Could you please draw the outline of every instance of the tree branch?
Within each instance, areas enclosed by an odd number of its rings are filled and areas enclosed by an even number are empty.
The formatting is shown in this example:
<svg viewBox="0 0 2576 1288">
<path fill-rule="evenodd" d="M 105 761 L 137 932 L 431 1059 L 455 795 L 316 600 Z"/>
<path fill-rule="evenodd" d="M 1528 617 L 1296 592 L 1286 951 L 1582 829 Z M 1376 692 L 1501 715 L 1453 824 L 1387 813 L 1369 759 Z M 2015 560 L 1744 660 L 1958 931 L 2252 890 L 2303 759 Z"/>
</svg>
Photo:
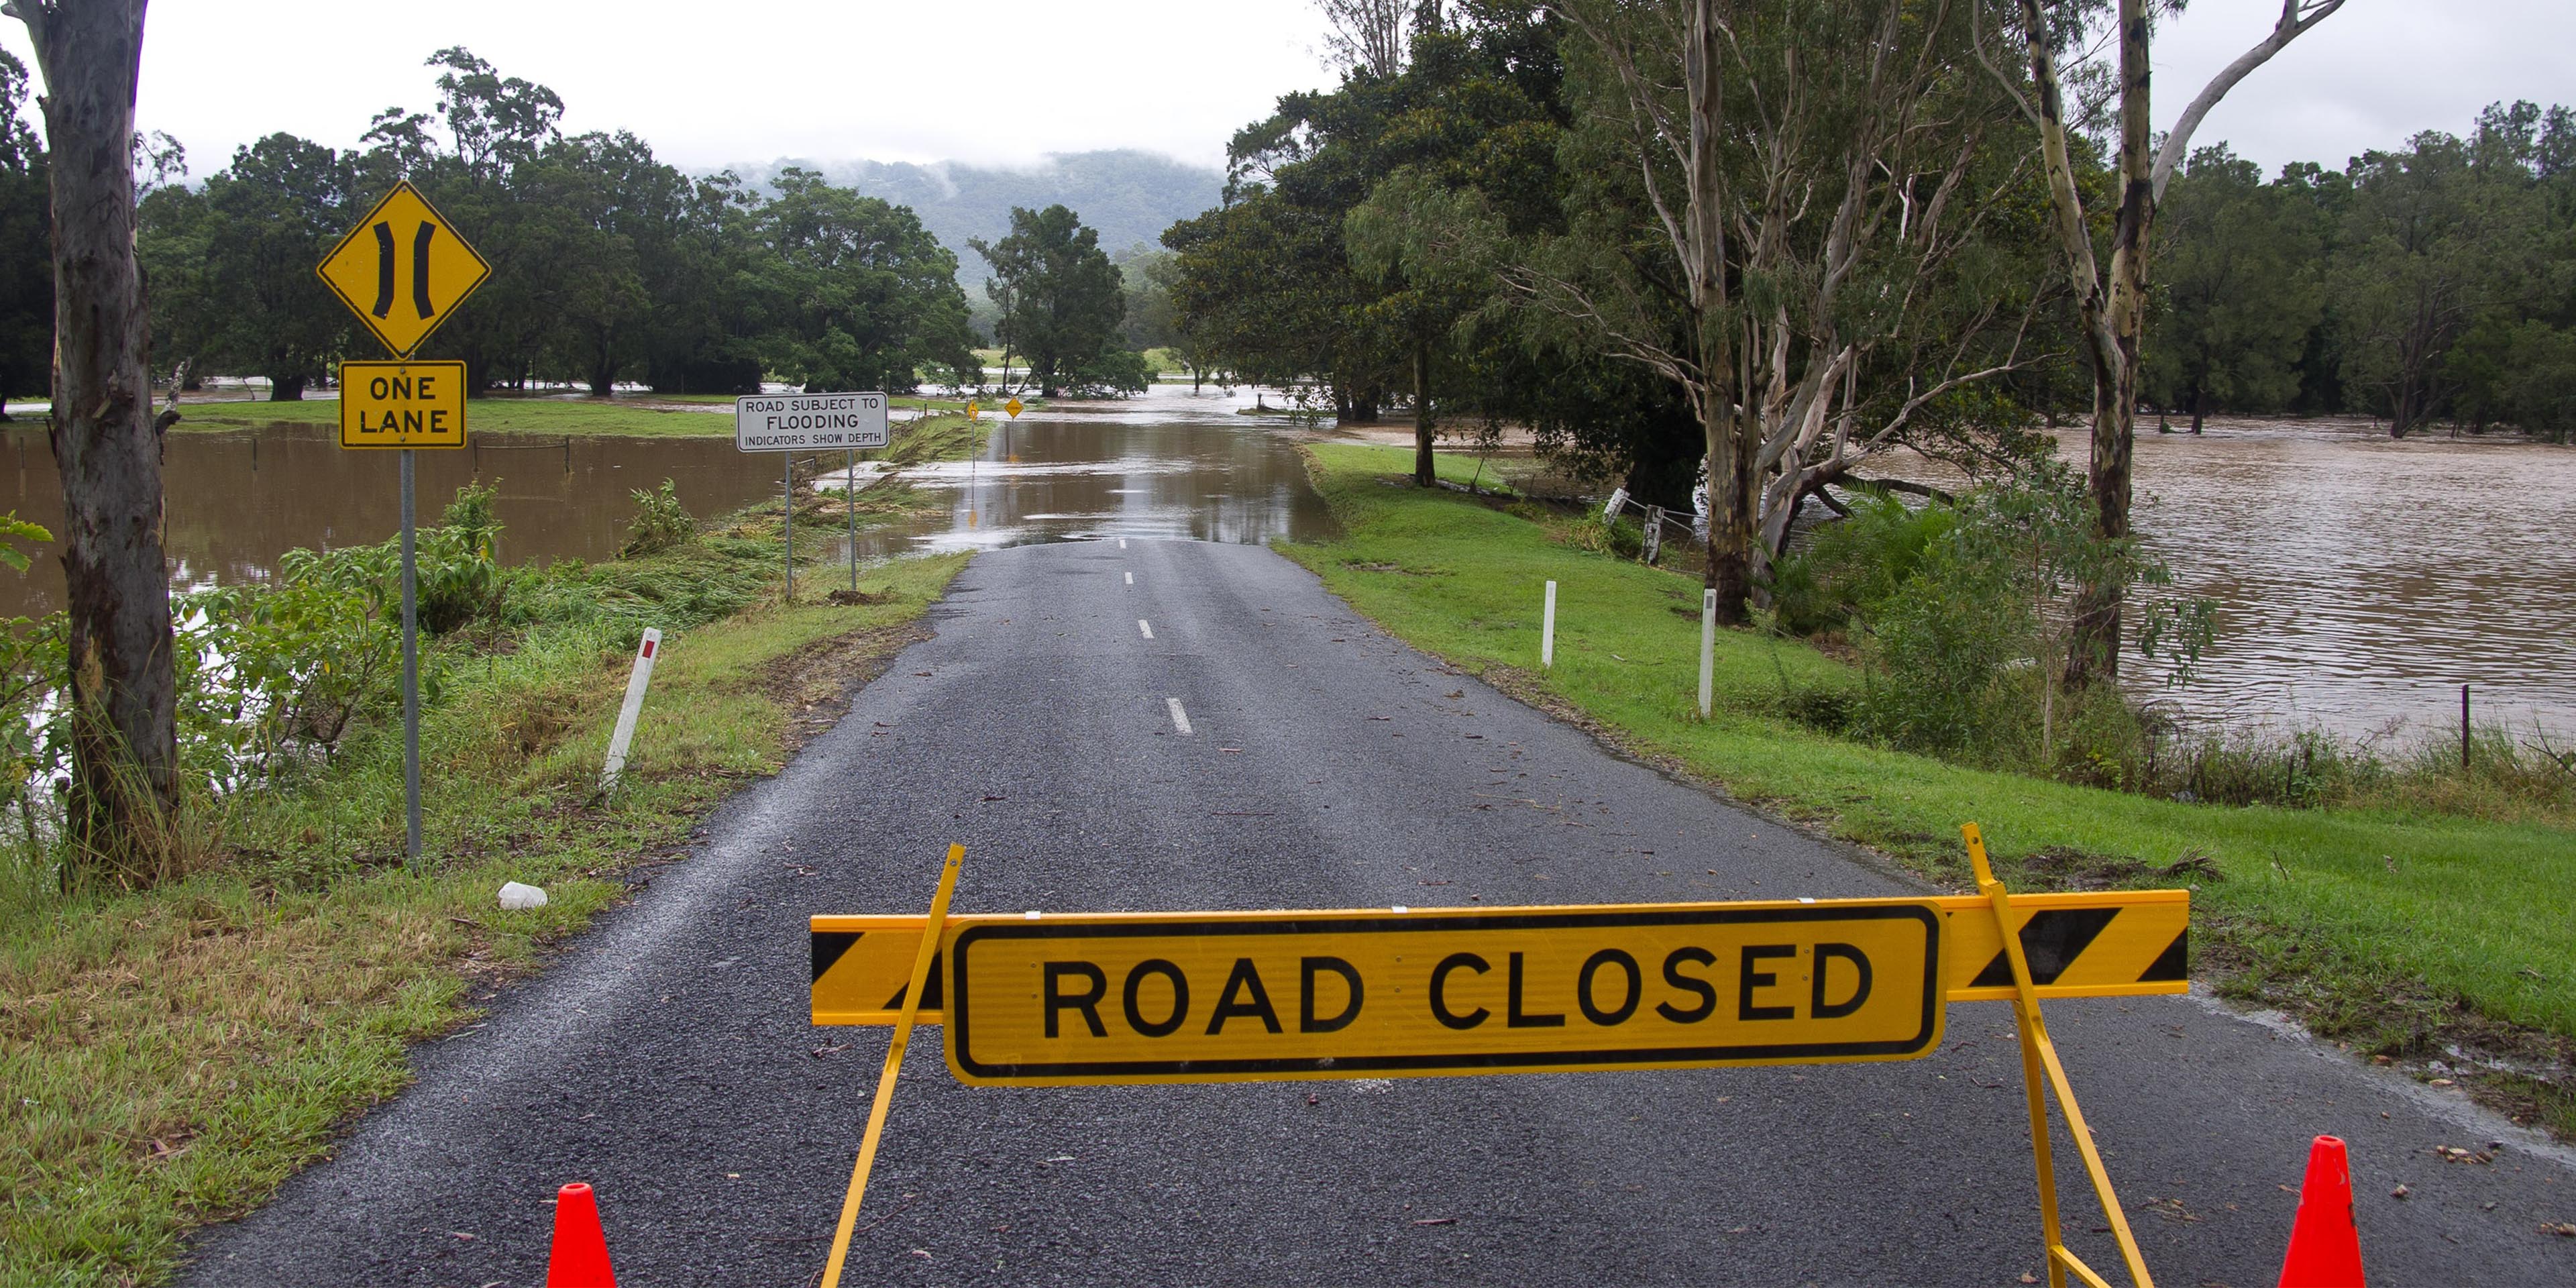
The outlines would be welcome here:
<svg viewBox="0 0 2576 1288">
<path fill-rule="evenodd" d="M 2271 33 L 2219 72 L 2192 101 L 2177 120 L 2152 166 L 2152 198 L 2160 203 L 2172 174 L 2188 154 L 2189 142 L 2205 117 L 2234 86 L 2297 38 L 2342 6 L 2345 0 L 2282 0 L 2282 11 Z"/>
</svg>

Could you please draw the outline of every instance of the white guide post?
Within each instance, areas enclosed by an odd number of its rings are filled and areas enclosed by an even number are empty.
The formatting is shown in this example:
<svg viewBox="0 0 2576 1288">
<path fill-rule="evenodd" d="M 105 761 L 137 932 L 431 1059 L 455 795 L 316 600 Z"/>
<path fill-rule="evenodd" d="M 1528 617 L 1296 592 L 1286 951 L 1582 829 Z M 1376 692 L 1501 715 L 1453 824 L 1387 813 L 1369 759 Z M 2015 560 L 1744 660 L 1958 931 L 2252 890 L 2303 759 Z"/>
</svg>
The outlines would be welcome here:
<svg viewBox="0 0 2576 1288">
<path fill-rule="evenodd" d="M 1712 711 L 1713 651 L 1715 626 L 1716 590 L 1704 588 L 1701 621 L 1702 626 L 1699 665 L 1698 701 L 1700 715 L 1706 719 Z"/>
<path fill-rule="evenodd" d="M 643 633 L 619 717 L 612 736 L 601 778 L 600 791 L 605 794 L 616 786 L 623 769 L 658 652 L 662 634 L 657 628 L 647 628 Z"/>
<path fill-rule="evenodd" d="M 1552 668 L 1552 663 L 1558 586 L 1554 580 L 1545 582 L 1545 600 L 1543 616 L 1541 658 L 1543 668 Z"/>
</svg>

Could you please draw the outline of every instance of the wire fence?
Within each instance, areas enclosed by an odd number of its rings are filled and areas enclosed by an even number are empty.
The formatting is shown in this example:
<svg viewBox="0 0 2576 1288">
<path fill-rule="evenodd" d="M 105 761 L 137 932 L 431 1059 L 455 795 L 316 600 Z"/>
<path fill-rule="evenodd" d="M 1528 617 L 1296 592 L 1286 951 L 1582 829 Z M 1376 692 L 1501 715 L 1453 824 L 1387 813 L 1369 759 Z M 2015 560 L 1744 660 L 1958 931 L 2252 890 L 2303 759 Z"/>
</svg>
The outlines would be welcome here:
<svg viewBox="0 0 2576 1288">
<path fill-rule="evenodd" d="M 1634 514 L 1642 533 L 1641 561 L 1650 565 L 1690 569 L 1705 568 L 1706 517 L 1694 513 L 1681 517 L 1663 507 L 1645 504 L 1630 496 L 1624 486 L 1614 490 L 1600 512 L 1605 525 Z M 1668 547 L 1667 542 L 1677 540 L 1679 545 Z"/>
</svg>

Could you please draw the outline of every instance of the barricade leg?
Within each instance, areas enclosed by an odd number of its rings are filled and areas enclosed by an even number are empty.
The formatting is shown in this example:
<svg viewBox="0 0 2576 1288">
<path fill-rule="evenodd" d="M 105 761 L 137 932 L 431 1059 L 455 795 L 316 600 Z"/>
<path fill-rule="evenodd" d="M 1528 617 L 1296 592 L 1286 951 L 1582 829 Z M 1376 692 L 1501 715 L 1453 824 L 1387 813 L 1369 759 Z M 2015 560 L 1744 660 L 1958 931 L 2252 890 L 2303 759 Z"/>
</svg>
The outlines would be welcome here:
<svg viewBox="0 0 2576 1288">
<path fill-rule="evenodd" d="M 893 1030 L 867 1124 L 821 1280 L 821 1288 L 838 1288 L 863 1195 L 889 1112 L 899 1069 L 917 1018 L 932 960 L 937 954 L 945 920 L 962 860 L 963 845 L 950 845 L 909 978 L 903 1006 Z"/>
<path fill-rule="evenodd" d="M 1995 878 L 1977 826 L 1971 822 L 1962 826 L 1979 891 L 1991 904 L 2014 981 L 2016 1028 L 2022 1055 L 2051 1287 L 2062 1288 L 2069 1272 L 2092 1288 L 2112 1288 L 2109 1283 L 2064 1245 L 2058 1216 L 2044 1092 L 2054 1094 L 2135 1288 L 2153 1288 L 2153 1282 L 2045 1026 L 2027 960 L 2009 908 L 2009 896 L 2004 884 Z"/>
</svg>

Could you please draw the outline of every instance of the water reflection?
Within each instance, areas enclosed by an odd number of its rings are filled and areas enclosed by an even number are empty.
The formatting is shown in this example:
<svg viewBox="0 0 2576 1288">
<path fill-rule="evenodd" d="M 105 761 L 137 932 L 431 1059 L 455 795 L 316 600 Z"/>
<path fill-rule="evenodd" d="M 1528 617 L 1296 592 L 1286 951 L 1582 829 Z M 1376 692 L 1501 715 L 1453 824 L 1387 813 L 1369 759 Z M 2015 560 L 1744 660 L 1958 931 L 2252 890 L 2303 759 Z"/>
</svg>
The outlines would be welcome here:
<svg viewBox="0 0 2576 1288">
<path fill-rule="evenodd" d="M 2481 717 L 2576 731 L 2576 449 L 2434 438 L 2392 442 L 2365 425 L 2214 423 L 2205 436 L 2141 434 L 2136 462 L 2140 529 L 2190 590 L 2219 602 L 2223 633 L 2197 684 L 2174 695 L 2186 712 L 2367 735 L 2395 724 L 2429 730 L 2456 719 L 2458 684 L 2474 684 Z M 1329 538 L 1334 528 L 1283 420 L 1235 415 L 1253 398 L 1165 385 L 1138 399 L 1032 409 L 1014 424 L 995 418 L 978 459 L 908 470 L 914 485 L 945 504 L 928 518 L 860 535 L 860 558 L 1116 537 L 1244 542 Z M 341 451 L 328 429 L 280 427 L 256 434 L 172 435 L 165 478 L 174 585 L 265 579 L 282 550 L 384 541 L 396 531 L 395 461 L 387 454 Z M 500 480 L 505 560 L 613 557 L 633 511 L 627 492 L 671 477 L 691 511 L 709 516 L 778 494 L 777 457 L 738 453 L 727 438 L 534 440 L 491 436 L 475 451 L 420 454 L 422 517 L 430 521 L 455 487 L 477 476 Z M 0 504 L 58 530 L 61 492 L 41 429 L 19 424 L 0 435 L 10 493 Z M 0 576 L 0 616 L 51 611 L 63 598 L 59 562 L 46 550 L 26 576 Z M 1899 458 L 1883 472 L 1938 481 L 1937 468 Z M 2080 461 L 2084 444 L 2069 433 L 2060 448 Z M 2132 673 L 2141 692 L 2156 692 L 2155 675 Z"/>
<path fill-rule="evenodd" d="M 946 512 L 918 523 L 860 534 L 860 558 L 879 558 L 911 551 L 948 551 L 1103 538 L 1187 539 L 1256 544 L 1279 538 L 1313 541 L 1333 534 L 1329 511 L 1309 483 L 1293 434 L 1281 421 L 1234 414 L 1254 399 L 1167 384 L 1140 398 L 1108 403 L 1071 403 L 1025 413 L 1017 422 L 996 422 L 978 459 L 909 469 L 904 473 L 917 489 L 946 494 Z"/>
<path fill-rule="evenodd" d="M 2135 454 L 2136 527 L 2188 591 L 2218 602 L 2221 634 L 2199 680 L 2173 696 L 2187 713 L 2294 727 L 2322 727 L 2350 737 L 2456 727 L 2459 684 L 2472 684 L 2479 719 L 2576 731 L 2576 450 L 2555 446 L 2429 437 L 2394 442 L 2366 423 L 2214 423 L 2204 435 L 2141 433 Z M 2061 455 L 2080 464 L 2087 448 L 2080 433 L 2061 434 Z M 2139 692 L 2158 692 L 2156 673 L 2132 667 Z M 1931 479 L 1936 471 L 1893 463 L 1889 473 Z"/>
<path fill-rule="evenodd" d="M 284 550 L 380 543 L 399 532 L 397 462 L 393 452 L 343 451 L 329 427 L 280 426 L 238 434 L 174 433 L 167 438 L 164 475 L 166 539 L 174 587 L 264 580 Z M 493 435 L 465 451 L 424 451 L 416 454 L 419 519 L 433 524 L 456 488 L 479 477 L 498 484 L 503 559 L 515 563 L 614 557 L 635 511 L 628 492 L 671 478 L 683 503 L 700 516 L 722 512 L 777 493 L 779 463 L 774 456 L 737 454 L 729 440 L 575 438 L 571 440 Z M 42 428 L 13 424 L 2 438 L 10 471 L 5 507 L 60 534 L 63 514 L 59 479 Z M 48 546 L 25 575 L 0 576 L 0 616 L 37 615 L 63 606 L 63 582 L 57 546 Z"/>
</svg>

